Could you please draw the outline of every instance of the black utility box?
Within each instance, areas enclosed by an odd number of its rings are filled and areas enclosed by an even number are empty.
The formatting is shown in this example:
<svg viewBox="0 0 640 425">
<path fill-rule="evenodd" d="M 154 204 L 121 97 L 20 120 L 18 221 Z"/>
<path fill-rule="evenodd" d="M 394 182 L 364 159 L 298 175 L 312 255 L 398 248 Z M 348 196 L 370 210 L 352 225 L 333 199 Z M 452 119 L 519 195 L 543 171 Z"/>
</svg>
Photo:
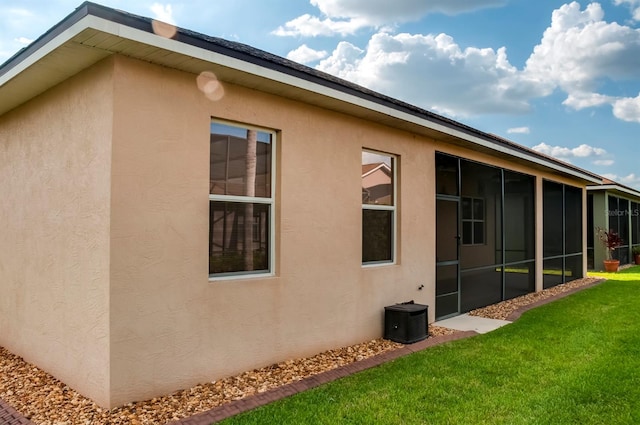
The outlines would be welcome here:
<svg viewBox="0 0 640 425">
<path fill-rule="evenodd" d="M 428 306 L 414 303 L 404 303 L 385 307 L 385 327 L 384 338 L 390 340 L 401 343 L 408 344 L 420 341 L 428 337 Z"/>
</svg>

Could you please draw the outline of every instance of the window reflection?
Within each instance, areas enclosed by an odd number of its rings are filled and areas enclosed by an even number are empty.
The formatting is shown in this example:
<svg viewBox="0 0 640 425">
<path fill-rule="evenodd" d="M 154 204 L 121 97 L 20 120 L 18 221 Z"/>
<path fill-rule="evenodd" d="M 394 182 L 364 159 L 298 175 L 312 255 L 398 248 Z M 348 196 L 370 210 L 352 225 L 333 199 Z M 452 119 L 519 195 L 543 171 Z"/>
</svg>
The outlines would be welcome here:
<svg viewBox="0 0 640 425">
<path fill-rule="evenodd" d="M 395 173 L 393 156 L 363 150 L 361 163 L 362 189 L 362 263 L 385 262 L 394 262 L 394 237 L 395 215 L 394 183 Z"/>
<path fill-rule="evenodd" d="M 269 265 L 269 204 L 236 203 L 232 202 L 210 202 L 210 236 L 209 253 L 210 257 L 209 274 L 228 273 L 246 271 L 268 271 Z"/>
<path fill-rule="evenodd" d="M 210 145 L 210 190 L 209 197 L 210 205 L 209 238 L 209 275 L 216 276 L 238 273 L 270 272 L 271 252 L 270 253 L 273 199 L 272 186 L 272 133 L 247 127 L 242 127 L 214 122 L 211 124 Z"/>
<path fill-rule="evenodd" d="M 271 196 L 271 134 L 266 132 L 236 127 L 217 123 L 213 123 L 211 127 L 210 144 L 210 194 L 242 196 L 251 196 L 267 198 Z M 248 174 L 253 166 L 255 170 L 255 176 Z"/>
<path fill-rule="evenodd" d="M 393 164 L 390 156 L 369 152 L 363 152 L 362 157 L 362 203 L 376 205 L 393 205 Z"/>
</svg>

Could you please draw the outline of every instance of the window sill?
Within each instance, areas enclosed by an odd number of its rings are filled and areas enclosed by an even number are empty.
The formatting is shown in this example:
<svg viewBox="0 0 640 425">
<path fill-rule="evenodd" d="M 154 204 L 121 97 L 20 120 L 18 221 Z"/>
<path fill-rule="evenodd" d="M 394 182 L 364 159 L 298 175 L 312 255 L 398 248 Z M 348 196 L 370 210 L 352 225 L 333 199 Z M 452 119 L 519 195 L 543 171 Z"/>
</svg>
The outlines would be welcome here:
<svg viewBox="0 0 640 425">
<path fill-rule="evenodd" d="M 218 276 L 209 276 L 209 283 L 222 282 L 234 281 L 245 280 L 252 280 L 272 278 L 275 277 L 275 274 L 270 272 L 265 273 L 257 273 L 253 274 L 249 273 L 245 274 L 238 274 Z"/>
<path fill-rule="evenodd" d="M 395 262 L 388 262 L 382 261 L 380 262 L 375 262 L 363 264 L 360 266 L 364 269 L 378 268 L 388 266 L 394 266 L 398 264 Z"/>
</svg>

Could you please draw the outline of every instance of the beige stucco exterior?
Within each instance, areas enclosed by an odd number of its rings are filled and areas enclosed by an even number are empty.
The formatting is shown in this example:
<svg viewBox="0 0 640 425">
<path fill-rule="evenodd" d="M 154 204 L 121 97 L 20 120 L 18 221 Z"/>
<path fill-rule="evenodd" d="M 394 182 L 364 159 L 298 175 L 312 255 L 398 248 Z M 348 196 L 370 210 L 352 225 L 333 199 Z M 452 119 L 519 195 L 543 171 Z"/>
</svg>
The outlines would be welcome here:
<svg viewBox="0 0 640 425">
<path fill-rule="evenodd" d="M 0 207 L 0 221 L 6 224 L 7 237 L 0 239 L 0 264 L 12 298 L 0 297 L 0 344 L 49 371 L 101 405 L 111 407 L 151 397 L 261 366 L 383 336 L 383 306 L 410 300 L 430 306 L 430 323 L 434 318 L 435 282 L 435 151 L 442 152 L 537 176 L 537 198 L 540 202 L 542 178 L 580 186 L 575 180 L 510 161 L 507 156 L 496 156 L 445 143 L 304 103 L 225 82 L 223 98 L 213 102 L 197 88 L 196 75 L 113 55 L 0 118 L 0 187 L 6 201 Z M 211 280 L 208 275 L 209 179 L 209 126 L 212 118 L 247 124 L 276 131 L 275 250 L 276 262 L 274 276 Z M 361 266 L 361 157 L 363 148 L 397 155 L 397 263 L 366 267 Z M 541 259 L 541 204 L 537 202 L 537 256 Z M 536 272 L 540 286 L 543 272 L 538 260 Z"/>
<path fill-rule="evenodd" d="M 433 292 L 433 279 L 426 278 L 427 266 L 434 261 L 432 228 L 423 217 L 399 221 L 399 264 L 367 268 L 361 267 L 361 152 L 363 147 L 400 155 L 402 172 L 425 176 L 424 163 L 433 162 L 433 154 L 409 155 L 419 142 L 411 136 L 303 104 L 227 84 L 223 99 L 212 102 L 197 89 L 194 75 L 173 71 L 118 57 L 115 74 L 111 241 L 111 302 L 112 404 L 118 404 L 133 398 L 148 397 L 289 358 L 299 357 L 381 336 L 383 306 L 411 299 L 428 304 L 428 294 Z M 277 130 L 276 241 L 276 269 L 273 277 L 209 281 L 207 247 L 208 222 L 209 128 L 211 117 Z M 426 181 L 408 179 L 401 188 L 412 196 L 402 197 L 402 207 L 427 214 L 433 209 L 434 192 Z M 423 283 L 432 290 L 416 290 Z"/>
<path fill-rule="evenodd" d="M 113 64 L 107 61 L 85 71 L 18 108 L 0 117 L 0 189 L 3 199 L 0 203 L 0 222 L 3 226 L 0 241 L 0 271 L 2 292 L 0 296 L 0 344 L 105 405 L 110 403 L 110 256 L 110 183 L 113 100 Z"/>
</svg>

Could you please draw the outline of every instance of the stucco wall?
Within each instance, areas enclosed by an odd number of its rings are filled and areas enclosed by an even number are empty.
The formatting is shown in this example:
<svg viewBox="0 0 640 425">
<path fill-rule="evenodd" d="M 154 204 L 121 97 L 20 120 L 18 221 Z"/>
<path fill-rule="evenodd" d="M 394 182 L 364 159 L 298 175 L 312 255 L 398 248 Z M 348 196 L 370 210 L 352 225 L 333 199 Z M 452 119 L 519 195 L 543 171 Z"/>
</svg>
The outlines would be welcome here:
<svg viewBox="0 0 640 425">
<path fill-rule="evenodd" d="M 0 239 L 0 344 L 59 378 L 72 387 L 104 404 L 109 403 L 109 337 L 108 333 L 109 273 L 109 195 L 111 116 L 111 65 L 107 61 L 84 72 L 52 89 L 35 99 L 0 117 L 0 222 L 3 230 Z"/>
<path fill-rule="evenodd" d="M 382 336 L 384 306 L 410 300 L 429 305 L 431 322 L 435 311 L 435 208 L 434 159 L 436 150 L 504 168 L 572 184 L 571 180 L 547 174 L 492 156 L 427 139 L 334 112 L 226 83 L 224 97 L 212 102 L 197 89 L 196 76 L 117 56 L 97 65 L 0 119 L 0 187 L 9 201 L 0 205 L 0 220 L 7 223 L 7 236 L 0 240 L 0 271 L 3 281 L 0 303 L 0 343 L 44 368 L 106 407 L 155 396 L 272 363 Z M 276 264 L 274 276 L 210 281 L 208 276 L 209 180 L 209 125 L 212 117 L 276 130 Z M 361 158 L 363 148 L 397 155 L 397 264 L 361 267 Z"/>
<path fill-rule="evenodd" d="M 419 142 L 411 136 L 310 106 L 227 84 L 224 97 L 216 102 L 207 99 L 196 87 L 196 76 L 177 72 L 118 57 L 116 68 L 112 197 L 111 286 L 112 374 L 113 404 L 156 395 L 289 358 L 303 356 L 381 336 L 384 305 L 410 300 L 428 304 L 433 293 L 434 255 L 433 201 L 435 196 L 428 176 L 433 175 L 433 149 L 416 149 Z M 212 281 L 208 281 L 208 232 L 209 126 L 211 117 L 239 122 L 277 130 L 276 247 L 276 277 Z M 367 268 L 361 267 L 361 149 L 375 149 L 399 155 L 399 264 Z"/>
<path fill-rule="evenodd" d="M 435 213 L 434 154 L 436 150 L 531 174 L 541 173 L 513 162 L 419 137 L 340 114 L 226 83 L 224 97 L 216 101 L 209 100 L 197 89 L 196 76 L 124 58 L 116 58 L 111 237 L 111 405 L 116 405 L 135 399 L 150 397 L 290 358 L 312 355 L 325 350 L 382 336 L 384 305 L 410 300 L 430 305 L 430 321 L 434 318 L 435 269 Z M 274 277 L 208 281 L 208 238 L 209 123 L 212 117 L 276 130 L 276 268 Z M 398 248 L 396 265 L 361 267 L 361 153 L 364 148 L 398 155 Z M 545 178 L 570 182 L 545 173 Z"/>
</svg>

